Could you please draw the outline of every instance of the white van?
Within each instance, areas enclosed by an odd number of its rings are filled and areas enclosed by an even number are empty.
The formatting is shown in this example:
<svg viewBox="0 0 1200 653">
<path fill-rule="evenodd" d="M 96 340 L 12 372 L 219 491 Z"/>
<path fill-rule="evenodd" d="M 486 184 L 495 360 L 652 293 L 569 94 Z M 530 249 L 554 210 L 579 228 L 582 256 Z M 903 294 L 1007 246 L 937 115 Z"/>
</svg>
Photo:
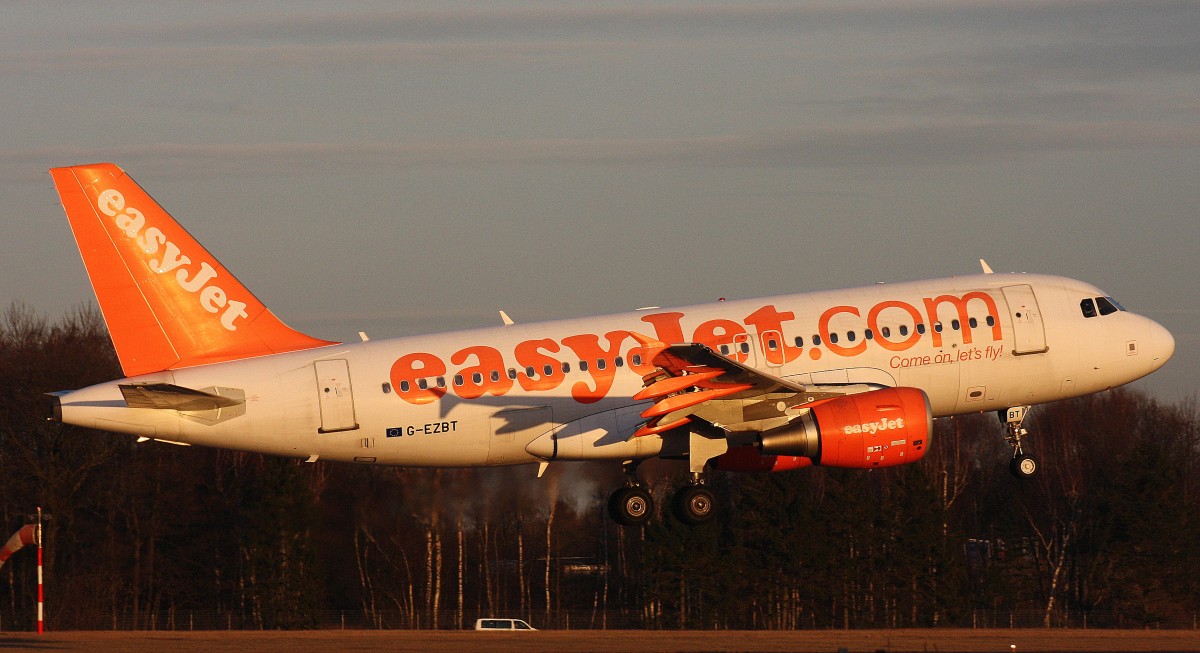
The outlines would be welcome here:
<svg viewBox="0 0 1200 653">
<path fill-rule="evenodd" d="M 478 619 L 475 624 L 475 630 L 484 630 L 519 631 L 523 630 L 528 631 L 532 631 L 537 630 L 524 621 L 519 619 L 493 618 L 485 618 L 483 619 Z"/>
</svg>

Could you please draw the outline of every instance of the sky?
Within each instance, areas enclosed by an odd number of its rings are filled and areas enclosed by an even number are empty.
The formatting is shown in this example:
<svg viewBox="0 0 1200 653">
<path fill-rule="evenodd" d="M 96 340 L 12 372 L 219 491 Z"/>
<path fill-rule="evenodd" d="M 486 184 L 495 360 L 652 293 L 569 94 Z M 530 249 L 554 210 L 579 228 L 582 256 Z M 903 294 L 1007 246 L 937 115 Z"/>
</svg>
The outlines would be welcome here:
<svg viewBox="0 0 1200 653">
<path fill-rule="evenodd" d="M 1048 272 L 1088 281 L 1173 331 L 1178 349 L 1168 366 L 1135 385 L 1168 402 L 1196 398 L 1200 378 L 1200 3 L 928 0 L 851 1 L 785 3 L 296 2 L 266 3 L 0 2 L 0 56 L 0 303 L 20 302 L 53 318 L 94 300 L 47 171 L 48 167 L 110 160 L 123 167 L 286 323 L 320 338 L 355 340 L 499 324 L 499 308 L 519 322 L 978 272 L 981 257 L 998 271 Z"/>
</svg>

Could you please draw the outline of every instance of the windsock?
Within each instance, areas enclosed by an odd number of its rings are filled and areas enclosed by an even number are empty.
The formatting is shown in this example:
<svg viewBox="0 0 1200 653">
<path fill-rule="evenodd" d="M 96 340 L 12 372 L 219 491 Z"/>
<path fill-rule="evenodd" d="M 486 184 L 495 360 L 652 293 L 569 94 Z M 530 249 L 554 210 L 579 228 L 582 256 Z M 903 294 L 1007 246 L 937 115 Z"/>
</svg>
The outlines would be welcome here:
<svg viewBox="0 0 1200 653">
<path fill-rule="evenodd" d="M 36 525 L 31 524 L 24 526 L 11 536 L 0 551 L 0 567 L 14 553 L 26 545 L 31 545 L 35 543 L 36 539 Z"/>
</svg>

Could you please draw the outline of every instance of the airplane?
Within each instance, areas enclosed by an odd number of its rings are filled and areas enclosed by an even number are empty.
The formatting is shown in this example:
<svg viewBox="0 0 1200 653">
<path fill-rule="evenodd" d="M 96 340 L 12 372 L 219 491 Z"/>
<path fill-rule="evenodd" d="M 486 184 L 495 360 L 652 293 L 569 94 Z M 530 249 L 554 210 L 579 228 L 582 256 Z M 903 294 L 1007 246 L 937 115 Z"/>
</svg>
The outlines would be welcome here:
<svg viewBox="0 0 1200 653">
<path fill-rule="evenodd" d="M 636 474 L 639 463 L 655 457 L 687 461 L 690 479 L 672 498 L 671 513 L 687 524 L 702 524 L 715 516 L 715 498 L 707 483 L 710 471 L 777 472 L 815 466 L 868 469 L 915 463 L 927 453 L 935 417 L 995 411 L 1004 424 L 1012 474 L 1028 479 L 1040 465 L 1025 449 L 1023 421 L 1031 406 L 1110 389 L 1150 374 L 1173 356 L 1174 337 L 1158 323 L 1130 312 L 1091 284 L 1057 276 L 995 273 L 981 260 L 983 274 L 797 294 L 525 324 L 515 323 L 501 310 L 502 323 L 490 328 L 349 343 L 320 340 L 287 327 L 117 165 L 101 162 L 50 170 L 126 378 L 52 395 L 52 420 L 169 443 L 215 447 L 304 459 L 391 466 L 466 467 L 537 464 L 539 476 L 556 461 L 608 461 L 622 464 L 626 481 L 609 496 L 608 512 L 620 525 L 642 525 L 655 514 L 653 498 Z"/>
</svg>

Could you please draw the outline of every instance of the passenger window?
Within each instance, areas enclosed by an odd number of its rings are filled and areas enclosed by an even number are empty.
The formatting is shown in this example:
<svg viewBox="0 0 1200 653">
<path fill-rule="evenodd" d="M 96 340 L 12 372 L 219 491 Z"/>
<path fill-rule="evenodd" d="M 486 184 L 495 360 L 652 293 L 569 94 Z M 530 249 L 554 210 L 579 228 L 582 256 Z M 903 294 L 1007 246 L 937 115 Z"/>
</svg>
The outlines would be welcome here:
<svg viewBox="0 0 1200 653">
<path fill-rule="evenodd" d="M 819 335 L 816 335 L 812 336 L 813 345 L 818 347 L 821 343 L 821 339 Z"/>
<path fill-rule="evenodd" d="M 952 328 L 952 330 L 956 331 L 960 330 L 960 325 L 961 327 L 960 321 L 956 319 L 954 319 L 951 324 Z"/>
<path fill-rule="evenodd" d="M 631 356 L 631 364 L 634 366 L 642 366 L 642 358 L 639 354 L 635 354 Z"/>
<path fill-rule="evenodd" d="M 464 383 L 464 377 L 460 374 L 456 374 L 453 379 L 454 386 L 462 386 Z"/>
<path fill-rule="evenodd" d="M 721 354 L 724 355 L 729 355 L 730 353 L 730 349 L 728 345 L 724 344 L 722 344 L 719 348 Z"/>
<path fill-rule="evenodd" d="M 606 359 L 598 359 L 596 362 L 596 367 L 598 370 L 602 370 L 606 369 Z"/>
<path fill-rule="evenodd" d="M 582 361 L 579 361 L 579 369 L 582 371 L 588 371 L 589 365 L 588 367 L 588 362 L 584 360 L 580 360 Z"/>
<path fill-rule="evenodd" d="M 532 379 L 535 375 L 535 369 L 531 366 L 527 366 L 525 369 L 526 377 Z"/>
<path fill-rule="evenodd" d="M 475 385 L 479 385 L 482 384 L 483 378 L 481 373 L 475 372 L 472 376 L 472 380 Z"/>
<path fill-rule="evenodd" d="M 864 332 L 864 336 L 866 340 L 872 340 L 873 338 L 873 333 L 871 329 L 866 329 Z"/>
<path fill-rule="evenodd" d="M 848 342 L 854 342 L 856 339 L 856 333 L 853 331 L 849 331 L 847 334 L 847 338 Z"/>
<path fill-rule="evenodd" d="M 907 325 L 903 325 L 899 326 L 899 332 L 901 336 L 907 336 L 908 334 L 908 329 Z"/>
<path fill-rule="evenodd" d="M 891 337 L 890 336 L 890 328 L 885 326 L 881 328 L 880 332 L 881 332 L 882 337 L 887 338 Z"/>
<path fill-rule="evenodd" d="M 428 382 L 426 378 L 422 378 L 418 380 L 418 385 L 419 389 L 424 390 L 428 390 Z"/>
<path fill-rule="evenodd" d="M 799 336 L 797 336 L 794 341 L 797 347 L 798 347 L 802 348 L 804 345 L 804 341 L 803 337 Z"/>
<path fill-rule="evenodd" d="M 1080 304 L 1082 313 L 1085 318 L 1092 318 L 1097 316 L 1098 314 L 1096 309 L 1094 300 L 1090 298 L 1083 299 Z"/>
<path fill-rule="evenodd" d="M 943 329 L 943 324 L 939 321 L 934 323 L 934 331 L 938 333 L 941 333 Z"/>
<path fill-rule="evenodd" d="M 976 328 L 978 323 L 977 322 L 976 318 L 972 317 L 970 317 L 968 323 L 970 328 Z"/>
<path fill-rule="evenodd" d="M 562 362 L 561 367 L 562 370 L 564 374 L 568 374 L 570 371 L 570 364 L 567 362 Z"/>
<path fill-rule="evenodd" d="M 995 325 L 995 318 L 991 315 L 990 315 L 986 318 L 986 322 L 987 326 L 992 327 L 996 326 Z"/>
<path fill-rule="evenodd" d="M 490 376 L 491 382 L 498 382 L 500 379 L 500 373 L 496 370 L 492 370 Z"/>
<path fill-rule="evenodd" d="M 619 368 L 623 366 L 624 362 L 622 357 L 618 355 L 615 359 L 615 366 Z"/>
<path fill-rule="evenodd" d="M 543 368 L 544 376 L 549 377 L 553 376 L 554 370 L 553 366 L 549 364 L 545 364 Z"/>
<path fill-rule="evenodd" d="M 411 386 L 408 380 L 402 380 L 400 386 L 401 392 L 405 392 L 405 393 L 409 392 Z"/>
<path fill-rule="evenodd" d="M 776 351 L 778 348 L 778 341 L 774 338 L 769 338 L 767 341 L 767 346 L 768 350 L 772 351 Z"/>
<path fill-rule="evenodd" d="M 919 323 L 916 325 L 916 329 L 919 334 L 923 334 L 927 331 L 926 330 L 924 323 Z"/>
<path fill-rule="evenodd" d="M 838 334 L 836 333 L 830 333 L 829 336 L 829 343 L 831 344 L 835 344 L 839 341 Z"/>
<path fill-rule="evenodd" d="M 446 383 L 444 377 L 440 376 L 436 378 L 436 383 L 439 388 L 444 388 L 446 387 Z"/>
<path fill-rule="evenodd" d="M 507 375 L 510 380 L 516 380 L 517 376 L 517 372 L 515 368 L 507 368 Z"/>
<path fill-rule="evenodd" d="M 739 346 L 740 352 L 747 355 L 750 351 L 750 347 L 748 342 L 742 341 Z"/>
</svg>

